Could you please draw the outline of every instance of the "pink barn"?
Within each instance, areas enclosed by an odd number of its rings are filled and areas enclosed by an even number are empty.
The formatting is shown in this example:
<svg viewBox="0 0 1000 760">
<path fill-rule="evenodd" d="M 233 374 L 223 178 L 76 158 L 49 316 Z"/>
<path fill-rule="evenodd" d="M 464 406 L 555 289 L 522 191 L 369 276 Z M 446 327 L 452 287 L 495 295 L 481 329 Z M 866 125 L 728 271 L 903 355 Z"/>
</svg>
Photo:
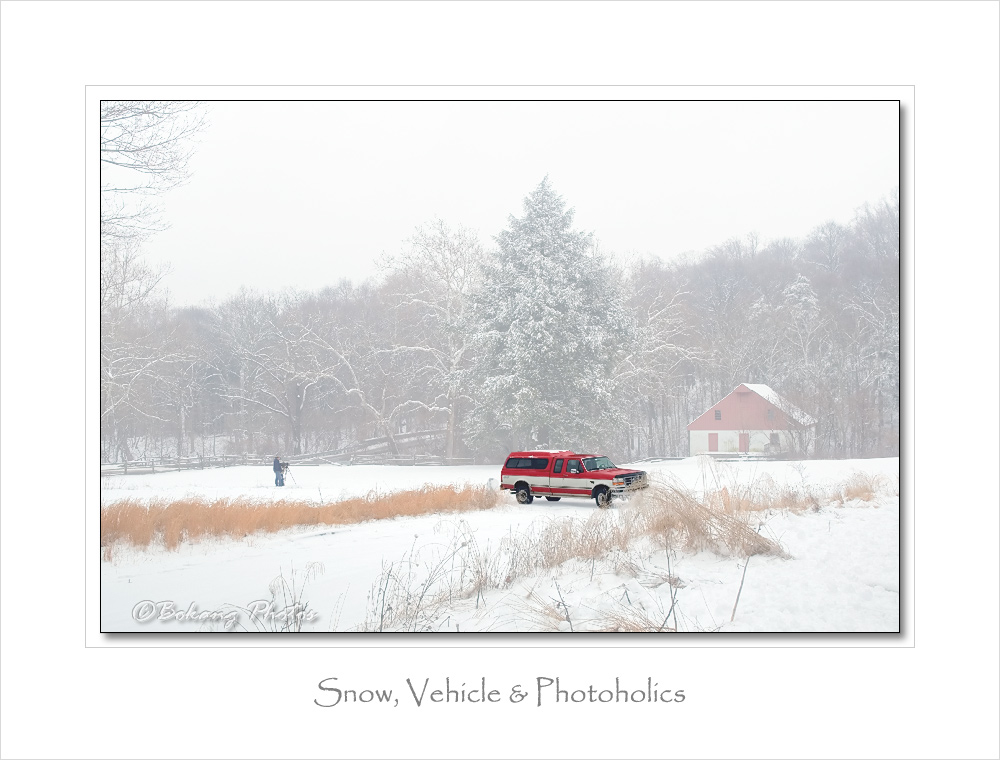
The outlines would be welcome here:
<svg viewBox="0 0 1000 760">
<path fill-rule="evenodd" d="M 786 454 L 807 455 L 813 450 L 815 435 L 815 419 L 798 409 L 766 385 L 744 383 L 688 425 L 690 449 L 691 455 L 716 452 Z"/>
</svg>

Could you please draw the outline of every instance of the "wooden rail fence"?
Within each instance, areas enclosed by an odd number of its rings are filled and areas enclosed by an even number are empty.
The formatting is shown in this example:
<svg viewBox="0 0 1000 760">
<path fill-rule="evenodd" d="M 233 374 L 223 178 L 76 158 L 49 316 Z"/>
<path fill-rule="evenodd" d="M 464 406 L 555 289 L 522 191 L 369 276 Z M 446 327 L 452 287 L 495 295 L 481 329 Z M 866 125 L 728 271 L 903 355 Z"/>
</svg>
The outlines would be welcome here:
<svg viewBox="0 0 1000 760">
<path fill-rule="evenodd" d="M 397 435 L 391 440 L 387 437 L 369 439 L 347 449 L 282 457 L 282 461 L 288 462 L 292 466 L 315 466 L 323 464 L 349 465 L 446 466 L 474 464 L 474 459 L 414 453 L 405 455 L 399 449 L 413 448 L 444 437 L 445 430 L 429 430 Z M 249 465 L 272 466 L 273 456 L 244 455 L 173 457 L 151 457 L 125 462 L 101 465 L 101 476 L 140 474 Z"/>
</svg>

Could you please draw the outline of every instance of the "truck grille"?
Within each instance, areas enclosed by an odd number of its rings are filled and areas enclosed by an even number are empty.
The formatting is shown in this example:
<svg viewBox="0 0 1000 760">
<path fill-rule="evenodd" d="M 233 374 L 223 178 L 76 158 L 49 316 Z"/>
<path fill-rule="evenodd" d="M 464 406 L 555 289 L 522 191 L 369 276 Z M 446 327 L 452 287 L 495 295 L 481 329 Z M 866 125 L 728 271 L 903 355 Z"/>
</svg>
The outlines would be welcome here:
<svg viewBox="0 0 1000 760">
<path fill-rule="evenodd" d="M 617 489 L 624 490 L 633 490 L 647 487 L 648 484 L 645 471 L 634 473 L 632 473 L 621 476 L 624 483 L 623 485 L 617 487 Z"/>
</svg>

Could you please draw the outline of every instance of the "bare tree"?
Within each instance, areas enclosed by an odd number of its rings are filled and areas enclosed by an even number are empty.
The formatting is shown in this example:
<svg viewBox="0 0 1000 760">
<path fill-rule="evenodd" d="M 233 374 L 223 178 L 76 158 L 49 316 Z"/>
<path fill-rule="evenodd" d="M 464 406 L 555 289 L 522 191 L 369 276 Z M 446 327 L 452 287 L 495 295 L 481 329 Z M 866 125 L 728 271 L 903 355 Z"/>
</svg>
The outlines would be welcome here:
<svg viewBox="0 0 1000 760">
<path fill-rule="evenodd" d="M 874 394 L 876 436 L 873 442 L 876 454 L 881 455 L 898 447 L 899 403 L 900 399 L 899 380 L 899 319 L 898 296 L 885 294 L 885 286 L 880 284 L 861 289 L 856 300 L 847 307 L 857 315 L 859 323 L 859 335 L 858 340 L 860 372 L 856 373 L 859 387 Z"/>
<path fill-rule="evenodd" d="M 809 371 L 814 363 L 817 346 L 827 325 L 822 315 L 817 296 L 808 279 L 800 275 L 795 282 L 787 286 L 783 292 L 783 302 L 780 308 L 785 328 L 785 338 L 794 355 L 794 362 L 804 371 Z"/>
<path fill-rule="evenodd" d="M 483 249 L 475 233 L 463 227 L 452 230 L 443 220 L 435 219 L 429 224 L 418 228 L 408 242 L 410 248 L 387 262 L 395 276 L 389 279 L 388 286 L 395 299 L 395 308 L 401 313 L 413 314 L 418 329 L 410 332 L 410 345 L 396 345 L 393 350 L 415 354 L 421 366 L 418 371 L 434 394 L 433 402 L 420 404 L 427 411 L 447 410 L 446 458 L 454 457 L 457 425 L 462 404 L 470 400 L 465 391 L 463 371 L 467 364 L 467 341 L 466 308 L 476 283 L 478 264 L 483 258 Z"/>
<path fill-rule="evenodd" d="M 162 423 L 168 421 L 156 410 L 155 389 L 161 369 L 172 357 L 164 350 L 167 320 L 165 302 L 146 300 L 138 307 L 133 304 L 130 312 L 118 312 L 108 309 L 107 327 L 103 326 L 106 312 L 102 312 L 101 349 L 101 412 L 102 458 L 106 461 L 133 459 L 132 441 L 140 437 L 151 423 Z"/>
<path fill-rule="evenodd" d="M 157 196 L 187 180 L 189 176 L 189 161 L 195 150 L 194 140 L 206 125 L 205 107 L 202 103 L 194 101 L 101 101 L 101 227 L 102 249 L 106 240 L 126 238 L 141 239 L 163 228 Z"/>
<path fill-rule="evenodd" d="M 260 305 L 261 317 L 246 320 L 242 326 L 251 328 L 248 334 L 242 335 L 235 347 L 239 353 L 240 373 L 238 387 L 230 391 L 229 397 L 244 409 L 249 404 L 285 420 L 288 433 L 288 444 L 292 454 L 302 454 L 303 430 L 315 397 L 324 391 L 324 381 L 333 379 L 339 368 L 339 361 L 327 352 L 317 351 L 315 338 L 322 318 L 311 308 L 310 297 L 299 293 L 287 293 L 279 300 L 271 299 Z"/>
<path fill-rule="evenodd" d="M 683 375 L 690 364 L 700 358 L 699 350 L 690 344 L 688 327 L 681 304 L 687 294 L 676 278 L 676 268 L 667 268 L 656 260 L 637 260 L 630 265 L 625 291 L 628 295 L 627 303 L 636 323 L 636 335 L 628 344 L 629 351 L 615 371 L 624 399 L 631 401 L 631 427 L 625 446 L 626 457 L 665 454 L 671 445 L 668 418 L 684 384 Z"/>
<path fill-rule="evenodd" d="M 273 299 L 243 289 L 217 307 L 217 340 L 219 347 L 216 363 L 223 384 L 222 397 L 229 404 L 228 413 L 234 448 L 239 453 L 257 453 L 257 447 L 268 426 L 270 413 L 252 400 L 260 396 L 259 386 L 264 382 L 264 372 L 258 360 L 267 341 L 277 311 Z"/>
<path fill-rule="evenodd" d="M 137 433 L 140 420 L 162 422 L 153 402 L 155 383 L 170 353 L 165 347 L 165 304 L 156 298 L 156 289 L 166 270 L 153 268 L 143 261 L 139 247 L 146 236 L 163 227 L 155 197 L 188 178 L 188 162 L 194 149 L 192 139 L 203 127 L 206 121 L 200 104 L 146 101 L 101 101 L 101 150 L 102 172 L 101 199 L 101 393 L 102 449 L 105 459 L 133 456 L 128 441 Z"/>
<path fill-rule="evenodd" d="M 829 273 L 837 274 L 841 267 L 844 248 L 848 238 L 848 229 L 832 221 L 828 221 L 815 229 L 808 238 L 804 247 L 804 255 L 807 260 Z"/>
<path fill-rule="evenodd" d="M 899 209 L 899 193 L 897 187 L 891 194 L 873 206 L 866 203 L 858 210 L 854 222 L 854 229 L 864 251 L 875 258 L 898 263 L 900 242 Z"/>
</svg>

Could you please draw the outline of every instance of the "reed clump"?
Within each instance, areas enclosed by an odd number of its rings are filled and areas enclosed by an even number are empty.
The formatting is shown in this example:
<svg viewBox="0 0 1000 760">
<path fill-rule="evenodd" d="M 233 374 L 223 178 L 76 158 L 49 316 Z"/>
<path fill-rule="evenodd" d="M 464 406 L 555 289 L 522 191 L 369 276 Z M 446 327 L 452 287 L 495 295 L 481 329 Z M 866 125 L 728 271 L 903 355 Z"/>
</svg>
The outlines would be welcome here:
<svg viewBox="0 0 1000 760">
<path fill-rule="evenodd" d="M 855 471 L 844 483 L 841 488 L 842 497 L 844 501 L 855 500 L 865 502 L 872 502 L 876 500 L 880 492 L 887 490 L 884 479 L 879 475 L 859 471 Z"/>
<path fill-rule="evenodd" d="M 758 533 L 760 522 L 755 513 L 768 508 L 759 501 L 745 500 L 736 508 L 714 493 L 701 498 L 689 490 L 667 485 L 652 490 L 636 507 L 637 532 L 654 538 L 663 545 L 691 552 L 711 551 L 721 555 L 747 557 L 760 554 L 782 557 L 789 556 L 779 543 Z"/>
<path fill-rule="evenodd" d="M 450 486 L 428 486 L 414 490 L 387 493 L 371 492 L 363 496 L 326 504 L 287 500 L 260 502 L 244 497 L 215 499 L 189 498 L 174 501 L 125 499 L 103 506 L 101 512 L 101 544 L 105 558 L 109 560 L 114 546 L 123 542 L 143 549 L 159 541 L 168 549 L 176 549 L 181 542 L 193 542 L 206 538 L 241 538 L 258 533 L 272 533 L 289 528 L 307 526 L 343 525 L 397 517 L 488 509 L 499 504 L 499 492 L 484 486 L 466 486 L 457 490 Z"/>
</svg>

